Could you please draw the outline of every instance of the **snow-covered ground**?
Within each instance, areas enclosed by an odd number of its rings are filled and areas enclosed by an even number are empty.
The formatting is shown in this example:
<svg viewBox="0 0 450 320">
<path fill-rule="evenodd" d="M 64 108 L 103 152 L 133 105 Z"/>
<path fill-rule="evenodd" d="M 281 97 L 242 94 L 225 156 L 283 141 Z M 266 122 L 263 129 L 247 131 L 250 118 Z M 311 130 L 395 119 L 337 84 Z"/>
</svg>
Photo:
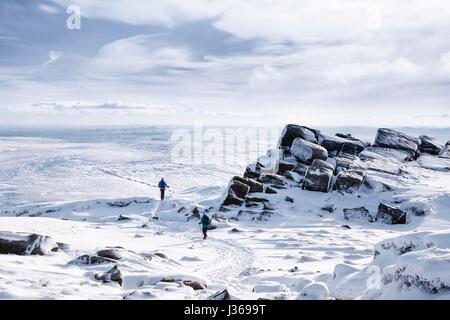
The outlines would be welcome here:
<svg viewBox="0 0 450 320">
<path fill-rule="evenodd" d="M 51 237 L 55 242 L 62 243 L 62 250 L 41 256 L 0 255 L 0 299 L 204 299 L 225 288 L 235 299 L 304 299 L 449 298 L 450 276 L 448 265 L 450 254 L 450 170 L 437 170 L 444 167 L 448 160 L 425 157 L 402 167 L 405 174 L 397 176 L 376 172 L 376 178 L 394 187 L 395 191 L 365 190 L 356 194 L 320 193 L 290 187 L 274 195 L 264 195 L 273 207 L 268 216 L 254 220 L 251 214 L 241 214 L 237 220 L 237 211 L 218 212 L 219 200 L 231 177 L 243 174 L 248 161 L 246 154 L 238 154 L 236 164 L 184 164 L 171 162 L 170 128 L 142 128 L 138 129 L 28 130 L 0 130 L 0 231 L 34 233 Z M 398 225 L 345 220 L 342 212 L 344 208 L 364 207 L 375 213 L 381 201 L 399 204 L 403 209 L 422 208 L 427 212 L 424 216 L 410 215 L 408 224 Z M 116 248 L 122 257 L 117 264 L 122 274 L 123 284 L 101 282 L 95 278 L 111 269 L 112 264 L 85 265 L 75 260 L 82 255 L 92 255 L 105 248 Z M 189 219 L 195 206 L 218 216 L 213 222 L 218 228 L 210 232 L 210 237 L 203 242 L 197 219 Z M 161 204 L 157 199 L 159 191 L 152 186 L 163 176 L 171 187 L 167 200 Z M 450 130 L 420 130 L 424 133 L 434 136 L 444 143 L 450 138 Z M 376 129 L 358 129 L 353 136 L 372 142 Z M 373 287 L 367 285 L 376 270 L 380 268 L 379 282 Z M 204 290 L 193 290 L 185 281 L 197 282 Z M 321 209 L 327 204 L 335 207 L 332 213 Z M 430 293 L 425 289 L 437 287 L 443 290 Z M 266 148 L 273 146 L 273 141 L 262 141 Z M 345 129 L 329 128 L 324 130 L 334 133 Z M 291 197 L 295 202 L 287 202 L 285 197 Z M 404 253 L 399 248 L 409 247 Z"/>
</svg>

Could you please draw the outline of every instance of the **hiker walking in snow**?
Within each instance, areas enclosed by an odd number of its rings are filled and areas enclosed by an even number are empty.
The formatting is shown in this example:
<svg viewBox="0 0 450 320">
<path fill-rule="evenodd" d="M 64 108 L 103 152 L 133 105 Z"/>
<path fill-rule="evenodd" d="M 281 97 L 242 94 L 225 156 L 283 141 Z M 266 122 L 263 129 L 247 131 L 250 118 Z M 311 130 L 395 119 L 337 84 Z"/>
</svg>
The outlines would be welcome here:
<svg viewBox="0 0 450 320">
<path fill-rule="evenodd" d="M 205 240 L 207 237 L 207 233 L 208 227 L 210 223 L 210 218 L 204 213 L 199 223 L 200 224 L 202 225 L 202 230 L 204 238 Z"/>
<path fill-rule="evenodd" d="M 162 178 L 158 184 L 158 188 L 160 189 L 161 193 L 161 201 L 165 200 L 164 199 L 165 193 L 165 189 L 169 187 L 164 180 L 164 178 Z"/>
</svg>

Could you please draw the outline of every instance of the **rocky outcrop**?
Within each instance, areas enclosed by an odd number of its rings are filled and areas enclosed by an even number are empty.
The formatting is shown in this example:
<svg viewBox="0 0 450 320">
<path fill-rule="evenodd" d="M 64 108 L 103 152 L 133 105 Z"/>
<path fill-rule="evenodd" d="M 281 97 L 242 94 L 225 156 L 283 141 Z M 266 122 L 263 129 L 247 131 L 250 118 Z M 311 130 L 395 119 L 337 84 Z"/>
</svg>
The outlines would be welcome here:
<svg viewBox="0 0 450 320">
<path fill-rule="evenodd" d="M 282 177 L 277 175 L 268 174 L 266 175 L 262 175 L 257 181 L 263 184 L 269 184 L 273 185 L 284 186 L 285 184 L 285 183 Z"/>
<path fill-rule="evenodd" d="M 299 162 L 307 164 L 311 164 L 315 159 L 327 160 L 328 156 L 327 150 L 323 147 L 308 141 L 300 138 L 296 138 L 292 144 L 291 149 L 290 148 L 291 153 L 296 159 Z"/>
<path fill-rule="evenodd" d="M 288 162 L 284 161 L 280 161 L 278 164 L 278 168 L 277 173 L 279 175 L 285 175 L 285 173 L 294 169 L 296 165 L 296 163 Z"/>
<path fill-rule="evenodd" d="M 256 164 L 252 165 L 247 166 L 246 170 L 244 174 L 244 178 L 257 179 L 261 176 L 260 170 Z"/>
<path fill-rule="evenodd" d="M 364 177 L 364 171 L 357 170 L 341 171 L 337 176 L 336 181 L 334 185 L 334 189 L 338 191 L 343 192 L 352 193 L 357 191 L 363 183 Z"/>
<path fill-rule="evenodd" d="M 341 152 L 338 157 L 334 159 L 336 164 L 335 173 L 338 174 L 342 171 L 344 170 L 357 169 L 361 169 L 360 160 L 356 155 L 349 154 Z"/>
<path fill-rule="evenodd" d="M 388 224 L 406 224 L 407 220 L 407 213 L 400 209 L 401 208 L 391 206 L 381 203 L 379 206 L 376 218 L 377 221 L 382 222 Z"/>
<path fill-rule="evenodd" d="M 420 144 L 419 145 L 419 149 L 421 153 L 425 153 L 433 155 L 439 155 L 445 147 L 435 139 L 431 137 L 424 135 L 423 135 L 419 137 Z"/>
<path fill-rule="evenodd" d="M 327 150 L 330 157 L 336 157 L 340 152 L 352 154 L 357 155 L 362 151 L 363 151 L 365 147 L 363 143 L 359 141 L 350 140 L 335 136 L 330 136 L 322 134 L 318 134 L 318 140 L 319 144 Z"/>
<path fill-rule="evenodd" d="M 305 164 L 301 163 L 297 163 L 297 165 L 291 170 L 294 172 L 304 177 L 306 174 L 309 168 L 309 166 Z"/>
<path fill-rule="evenodd" d="M 327 162 L 322 160 L 316 159 L 312 164 L 308 170 L 306 174 L 303 187 L 305 189 L 310 191 L 327 192 L 329 191 L 333 175 L 333 167 Z"/>
<path fill-rule="evenodd" d="M 242 205 L 246 196 L 250 190 L 249 186 L 239 181 L 233 180 L 228 190 L 228 193 L 222 205 L 223 206 L 237 205 L 238 206 Z"/>
<path fill-rule="evenodd" d="M 404 150 L 410 152 L 414 157 L 417 153 L 419 148 L 419 143 L 418 139 L 397 131 L 390 129 L 382 128 L 378 130 L 374 145 L 376 147 L 390 148 L 400 150 Z"/>
<path fill-rule="evenodd" d="M 55 243 L 51 237 L 34 234 L 18 233 L 6 232 L 0 232 L 0 254 L 30 255 L 46 255 L 59 250 L 57 243 Z"/>
<path fill-rule="evenodd" d="M 287 179 L 299 184 L 303 182 L 304 180 L 304 175 L 301 175 L 293 171 L 289 171 L 285 173 L 285 176 Z"/>
<path fill-rule="evenodd" d="M 236 181 L 238 181 L 249 186 L 250 189 L 249 189 L 248 193 L 259 193 L 263 192 L 264 186 L 263 188 L 263 184 L 253 179 L 249 178 L 242 178 L 238 176 L 236 176 L 231 180 Z"/>
<path fill-rule="evenodd" d="M 293 142 L 296 138 L 300 138 L 309 141 L 313 143 L 317 143 L 317 139 L 316 136 L 317 130 L 311 129 L 306 127 L 293 124 L 288 124 L 283 130 L 280 140 L 279 144 L 279 148 L 290 148 Z"/>
</svg>

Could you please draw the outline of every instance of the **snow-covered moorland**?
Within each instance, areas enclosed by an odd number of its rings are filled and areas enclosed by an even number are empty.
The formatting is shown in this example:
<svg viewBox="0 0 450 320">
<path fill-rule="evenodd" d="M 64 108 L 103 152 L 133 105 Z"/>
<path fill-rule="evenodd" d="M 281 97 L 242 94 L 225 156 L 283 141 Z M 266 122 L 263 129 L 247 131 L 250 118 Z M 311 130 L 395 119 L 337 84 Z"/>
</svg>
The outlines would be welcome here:
<svg viewBox="0 0 450 320">
<path fill-rule="evenodd" d="M 68 134 L 3 134 L 0 140 L 0 299 L 259 299 L 450 299 L 450 153 L 448 139 L 413 136 L 390 130 L 379 130 L 374 141 L 365 136 L 360 140 L 345 134 L 329 135 L 317 130 L 290 124 L 282 133 L 278 144 L 248 167 L 243 156 L 235 166 L 174 163 L 168 157 L 172 146 L 168 141 L 168 131 L 153 130 L 150 138 L 143 128 L 137 131 L 72 133 Z M 197 218 L 204 212 L 208 213 L 216 227 L 206 241 L 202 240 Z M 173 190 L 162 204 L 157 199 L 157 190 L 151 187 L 163 175 Z"/>
</svg>

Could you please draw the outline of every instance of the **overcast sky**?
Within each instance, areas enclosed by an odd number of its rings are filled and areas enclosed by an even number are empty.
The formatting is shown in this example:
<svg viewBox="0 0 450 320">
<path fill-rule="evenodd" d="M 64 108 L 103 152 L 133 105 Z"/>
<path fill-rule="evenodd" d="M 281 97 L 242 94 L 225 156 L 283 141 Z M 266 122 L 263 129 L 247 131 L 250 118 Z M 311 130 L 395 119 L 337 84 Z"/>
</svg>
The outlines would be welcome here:
<svg viewBox="0 0 450 320">
<path fill-rule="evenodd" d="M 209 124 L 232 125 L 279 125 L 290 121 L 310 125 L 426 126 L 450 126 L 450 1 L 444 0 L 132 0 L 0 0 L 0 123 L 5 124 L 149 124 L 192 123 L 197 120 Z M 69 5 L 77 5 L 81 11 L 81 29 L 69 30 L 66 25 Z"/>
</svg>

